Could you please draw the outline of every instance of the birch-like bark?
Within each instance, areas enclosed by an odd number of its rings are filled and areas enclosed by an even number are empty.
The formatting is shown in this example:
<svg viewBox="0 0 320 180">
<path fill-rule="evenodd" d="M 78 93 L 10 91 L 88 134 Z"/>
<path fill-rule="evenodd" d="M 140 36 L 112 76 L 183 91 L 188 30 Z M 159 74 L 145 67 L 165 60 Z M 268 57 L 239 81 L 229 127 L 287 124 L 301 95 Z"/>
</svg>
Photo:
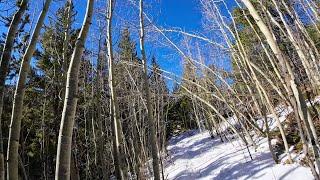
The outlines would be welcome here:
<svg viewBox="0 0 320 180">
<path fill-rule="evenodd" d="M 315 71 L 311 71 L 315 68 L 311 67 L 311 66 L 307 58 L 307 57 L 303 51 L 300 44 L 296 40 L 291 29 L 287 23 L 284 17 L 284 16 L 278 6 L 277 2 L 274 0 L 272 0 L 273 4 L 274 4 L 282 22 L 284 25 L 289 38 L 289 39 L 294 47 L 303 65 L 307 75 L 309 79 L 316 88 L 316 89 L 320 87 L 320 81 L 318 75 L 319 74 Z"/>
<path fill-rule="evenodd" d="M 320 60 L 317 58 L 315 57 L 320 57 L 320 54 L 316 46 L 314 41 L 309 34 L 306 29 L 306 28 L 300 18 L 296 10 L 292 5 L 288 5 L 282 0 L 282 4 L 284 5 L 285 9 L 290 16 L 293 17 L 294 21 L 300 30 L 303 35 L 306 39 L 307 40 L 303 42 L 305 43 L 307 49 L 310 49 L 310 47 L 307 42 L 309 42 L 313 50 L 314 51 L 309 51 L 310 56 L 312 59 L 314 64 L 313 65 L 317 72 L 318 70 L 319 72 L 320 64 Z M 320 30 L 318 33 L 320 34 Z"/>
<path fill-rule="evenodd" d="M 223 82 L 234 95 L 236 95 L 236 93 L 230 86 L 219 74 L 215 72 L 207 66 L 201 63 L 202 62 L 195 61 L 191 59 L 187 56 L 185 54 L 170 38 L 168 38 L 160 28 L 153 24 L 152 25 L 156 31 L 160 33 L 169 43 L 171 45 L 185 58 L 188 59 L 191 64 L 195 63 L 200 65 L 207 69 L 210 72 L 217 76 L 221 82 Z M 216 113 L 219 118 L 220 118 L 229 125 L 233 132 L 244 142 L 246 142 L 246 141 L 241 135 L 235 127 L 224 117 L 222 115 L 215 107 L 206 100 L 193 93 L 188 89 L 182 85 L 180 83 L 181 88 L 185 89 L 187 92 L 189 94 L 197 99 L 202 102 Z M 152 22 L 150 18 L 146 15 L 145 14 L 145 18 L 150 22 Z M 201 88 L 202 88 L 200 85 L 195 83 L 191 81 L 190 83 L 191 83 Z M 174 80 L 175 81 L 176 80 L 172 78 L 164 75 L 162 76 L 165 77 L 168 79 Z M 211 95 L 220 100 L 222 99 L 218 97 L 214 94 Z M 172 73 L 162 70 L 160 70 L 171 75 L 172 75 Z M 241 101 L 238 96 L 236 96 L 238 100 L 239 99 Z M 207 91 L 206 89 L 203 90 Z"/>
<path fill-rule="evenodd" d="M 269 29 L 262 20 L 260 16 L 252 4 L 249 0 L 242 0 L 242 1 L 248 9 L 250 13 L 254 19 L 262 33 L 263 33 L 271 49 L 275 55 L 278 59 L 281 66 L 287 82 L 289 87 L 291 87 L 292 92 L 294 96 L 295 100 L 297 104 L 298 110 L 300 117 L 306 126 L 307 129 L 311 129 L 309 128 L 314 124 L 310 124 L 308 120 L 308 112 L 305 100 L 301 92 L 298 88 L 296 83 L 292 68 L 291 68 L 289 60 L 283 56 L 283 55 L 270 30 Z M 315 141 L 317 138 L 312 135 L 311 138 L 312 145 L 314 146 L 316 142 Z M 316 158 L 316 162 L 320 162 L 320 158 L 319 158 L 318 154 L 315 154 Z M 320 168 L 319 166 L 318 169 Z"/>
<path fill-rule="evenodd" d="M 55 180 L 66 180 L 70 179 L 70 171 L 71 155 L 72 135 L 75 118 L 78 96 L 78 78 L 81 61 L 82 55 L 84 50 L 84 46 L 91 23 L 92 17 L 93 12 L 94 0 L 88 0 L 87 5 L 86 12 L 82 27 L 75 45 L 71 59 L 67 75 L 66 88 L 64 104 L 61 121 L 58 140 L 57 155 L 56 163 Z"/>
<path fill-rule="evenodd" d="M 114 72 L 114 59 L 112 43 L 112 24 L 113 12 L 114 0 L 108 0 L 107 22 L 107 44 L 108 58 L 109 84 L 110 96 L 111 94 L 110 103 L 110 110 L 112 125 L 113 152 L 115 169 L 115 174 L 117 178 L 117 179 L 122 180 L 124 175 L 122 169 L 121 164 L 122 160 L 120 152 L 120 142 L 121 134 L 119 119 L 120 118 L 118 109 L 117 96 L 115 91 Z"/>
<path fill-rule="evenodd" d="M 7 179 L 14 180 L 18 179 L 18 155 L 20 134 L 21 126 L 21 122 L 23 107 L 23 102 L 25 91 L 26 81 L 27 77 L 30 67 L 30 62 L 34 52 L 36 48 L 36 44 L 44 21 L 51 2 L 51 0 L 46 0 L 37 22 L 29 44 L 22 59 L 18 79 L 14 96 L 13 106 L 10 125 L 9 128 L 9 134 L 7 154 Z"/>
<path fill-rule="evenodd" d="M 65 14 L 67 15 L 66 20 L 66 24 L 64 24 L 64 35 L 62 60 L 63 79 L 64 80 L 63 82 L 65 83 L 67 77 L 68 65 L 68 47 L 70 39 L 71 20 L 72 16 L 72 10 L 71 9 L 73 4 L 72 0 L 67 0 L 67 4 L 65 12 L 66 12 Z"/>
<path fill-rule="evenodd" d="M 262 86 L 260 81 L 258 79 L 255 72 L 251 66 L 250 62 L 239 35 L 234 20 L 233 22 L 235 33 L 231 30 L 229 26 L 226 25 L 216 5 L 214 5 L 217 12 L 223 25 L 228 29 L 231 34 L 236 40 L 237 41 L 236 46 L 238 50 L 239 54 L 241 58 L 238 58 L 240 62 L 246 63 L 252 76 L 253 81 L 256 85 L 257 89 L 259 93 L 263 94 L 272 113 L 277 123 L 277 125 L 280 131 L 284 144 L 286 153 L 288 156 L 289 162 L 292 163 L 292 159 L 290 154 L 289 151 L 289 147 L 286 139 L 284 130 L 279 119 L 278 115 L 277 115 L 271 102 L 266 91 Z M 226 34 L 223 29 L 222 27 L 221 30 L 223 32 L 225 39 L 229 42 L 228 38 Z M 227 44 L 232 48 L 232 47 L 230 43 Z M 231 15 L 230 11 L 229 14 Z"/>
<path fill-rule="evenodd" d="M 160 171 L 159 160 L 158 149 L 156 133 L 154 120 L 153 117 L 153 112 L 151 99 L 148 79 L 147 62 L 144 41 L 145 36 L 144 27 L 143 3 L 143 0 L 140 0 L 139 6 L 140 28 L 140 48 L 142 57 L 143 71 L 143 76 L 146 99 L 148 124 L 149 125 L 150 133 L 151 149 L 153 161 L 153 171 L 154 179 L 156 180 L 160 180 Z"/>
<path fill-rule="evenodd" d="M 265 125 L 266 137 L 268 142 L 268 146 L 273 159 L 276 162 L 274 163 L 278 163 L 278 159 L 274 151 L 271 143 L 271 139 L 269 135 L 269 126 L 267 118 L 266 109 L 265 105 L 262 109 L 262 113 Z"/>
<path fill-rule="evenodd" d="M 220 21 L 222 25 L 221 26 L 219 23 L 220 30 L 222 33 L 228 47 L 233 50 L 231 54 L 232 56 L 236 61 L 237 64 L 237 59 L 239 59 L 239 58 L 235 56 L 235 50 L 227 34 L 227 33 L 222 26 L 223 25 L 224 26 L 228 29 L 231 34 L 238 42 L 236 45 L 238 51 L 241 58 L 247 61 L 249 61 L 249 58 L 248 58 L 241 41 L 239 37 L 238 32 L 235 26 L 235 30 L 236 34 L 234 34 L 231 30 L 226 24 L 223 19 L 221 14 L 215 4 L 214 3 L 214 7 L 218 15 L 215 15 L 218 20 L 220 20 Z M 258 127 L 258 126 L 252 123 L 251 124 L 249 120 L 247 121 L 256 129 L 261 133 L 263 134 L 261 130 Z M 234 108 L 235 111 L 239 113 L 246 119 L 247 119 L 243 114 L 236 109 Z M 239 97 L 238 98 L 242 104 L 243 104 Z M 228 11 L 231 17 L 231 14 L 228 9 Z M 234 24 L 235 23 L 233 19 L 232 18 Z M 247 74 L 249 75 L 248 71 Z"/>
<path fill-rule="evenodd" d="M 259 35 L 256 31 L 254 27 L 244 11 L 243 12 L 243 13 L 247 21 L 250 25 L 253 30 L 261 43 L 262 46 L 269 60 L 270 61 L 277 76 L 281 82 L 281 83 L 284 87 L 286 91 L 289 96 L 289 98 L 285 97 L 281 91 L 273 85 L 270 83 L 278 93 L 280 97 L 281 97 L 293 106 L 294 111 L 295 115 L 297 121 L 300 121 L 299 113 L 301 112 L 301 108 L 297 108 L 297 106 L 295 98 L 291 89 L 288 89 L 290 88 L 290 84 L 287 88 L 287 86 L 282 78 L 282 77 L 276 68 L 270 54 L 267 50 Z M 308 119 L 310 126 L 306 126 L 307 134 L 310 140 L 311 138 L 312 140 L 311 130 L 313 134 L 315 134 L 316 134 L 313 127 L 314 127 L 312 122 L 312 120 L 310 124 L 310 119 L 308 115 Z M 265 76 L 261 70 L 252 63 L 250 62 L 252 66 L 253 67 L 261 74 L 264 76 L 269 83 L 271 81 Z M 312 145 L 313 149 L 312 147 L 313 151 L 317 142 L 316 138 L 315 140 L 311 142 L 315 142 L 315 145 Z M 286 5 L 286 9 L 288 13 L 290 13 L 289 9 Z M 299 28 L 302 30 L 303 32 L 303 28 Z M 241 6 L 237 3 L 239 7 Z M 299 22 L 296 23 L 299 25 Z M 318 137 L 315 135 L 314 136 L 314 137 Z M 318 153 L 314 153 L 315 155 Z M 308 124 L 309 123 L 305 124 L 308 125 Z"/>
<path fill-rule="evenodd" d="M 9 70 L 9 64 L 14 43 L 14 40 L 16 36 L 16 34 L 18 30 L 18 26 L 26 9 L 28 4 L 28 0 L 22 0 L 17 11 L 14 15 L 11 21 L 8 31 L 6 39 L 4 45 L 4 47 L 0 61 L 0 180 L 4 180 L 5 178 L 4 157 L 3 147 L 2 128 L 2 120 L 3 102 L 5 87 L 5 80 Z"/>
</svg>

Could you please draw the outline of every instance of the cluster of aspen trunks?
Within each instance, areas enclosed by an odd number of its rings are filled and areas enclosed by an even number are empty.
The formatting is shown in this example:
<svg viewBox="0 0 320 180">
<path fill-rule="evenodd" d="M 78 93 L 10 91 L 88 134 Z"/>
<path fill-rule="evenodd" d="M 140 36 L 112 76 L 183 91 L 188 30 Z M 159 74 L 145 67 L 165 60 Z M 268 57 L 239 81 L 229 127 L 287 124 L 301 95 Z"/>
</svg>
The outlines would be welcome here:
<svg viewBox="0 0 320 180">
<path fill-rule="evenodd" d="M 55 167 L 43 166 L 41 178 L 48 179 L 46 170 L 54 169 L 55 179 L 80 179 L 79 169 L 86 171 L 80 176 L 93 180 L 96 172 L 100 175 L 95 178 L 108 179 L 113 175 L 118 179 L 127 179 L 131 176 L 137 179 L 144 179 L 151 175 L 156 180 L 163 178 L 163 153 L 165 155 L 166 125 L 173 122 L 165 119 L 167 107 L 182 96 L 187 96 L 192 108 L 188 116 L 200 129 L 208 129 L 214 136 L 227 137 L 227 133 L 234 135 L 247 146 L 257 147 L 255 137 L 266 136 L 269 141 L 269 147 L 275 161 L 279 161 L 270 142 L 267 113 L 275 118 L 288 163 L 293 163 L 289 148 L 286 130 L 279 118 L 277 108 L 280 104 L 293 108 L 292 112 L 303 148 L 305 159 L 315 178 L 319 180 L 320 165 L 319 142 L 316 124 L 320 121 L 319 106 L 314 104 L 312 99 L 320 94 L 320 2 L 316 0 L 232 0 L 232 8 L 227 0 L 215 1 L 199 0 L 204 25 L 209 31 L 206 37 L 200 34 L 185 32 L 178 29 L 167 29 L 157 26 L 144 10 L 144 1 L 126 0 L 138 12 L 136 17 L 129 17 L 137 19 L 137 26 L 140 59 L 136 61 L 130 60 L 119 63 L 119 54 L 115 52 L 113 32 L 117 25 L 114 20 L 119 14 L 117 3 L 123 0 L 87 0 L 83 23 L 75 37 L 72 36 L 73 0 L 66 0 L 61 52 L 57 55 L 61 60 L 61 75 L 55 77 L 63 84 L 57 95 L 61 100 L 61 108 L 56 108 L 55 116 L 59 117 L 56 146 Z M 24 16 L 30 7 L 31 0 L 17 0 L 17 9 L 8 20 L 8 30 L 1 50 L 0 69 L 0 180 L 7 178 L 14 180 L 28 176 L 20 157 L 21 141 L 25 104 L 32 60 L 37 55 L 37 48 L 46 20 L 50 8 L 55 1 L 44 0 L 31 32 L 22 52 L 17 79 L 11 104 L 7 105 L 4 100 L 8 87 L 6 81 L 12 62 L 17 37 Z M 184 75 L 180 77 L 173 73 L 162 69 L 158 66 L 149 67 L 145 40 L 148 33 L 157 34 L 158 41 L 162 40 L 184 60 Z M 86 42 L 93 40 L 88 38 L 92 24 L 100 24 L 103 20 L 105 27 L 100 28 L 100 35 L 96 43 L 98 48 L 96 67 L 91 64 L 92 69 L 88 70 L 87 77 L 83 77 L 82 69 L 86 55 Z M 231 60 L 232 67 L 230 71 L 207 62 L 215 58 Z M 172 81 L 179 86 L 179 93 L 169 93 L 160 77 Z M 73 151 L 78 150 L 72 146 L 84 146 L 88 155 L 82 155 L 85 162 L 79 162 Z M 10 124 L 2 128 L 4 110 L 8 106 L 12 107 L 10 114 Z M 94 150 L 90 150 L 87 137 L 87 129 L 92 130 Z M 183 46 L 173 40 L 171 33 L 184 37 Z M 85 121 L 84 133 L 77 128 L 83 113 Z M 90 95 L 84 82 L 92 77 L 92 85 Z M 77 143 L 78 138 L 74 133 L 83 133 L 86 137 Z M 204 55 L 203 48 L 214 49 L 213 53 Z M 264 127 L 260 127 L 257 122 L 257 118 L 264 119 Z M 88 114 L 92 120 L 90 128 L 86 128 Z M 87 97 L 92 103 L 83 109 Z M 149 71 L 153 72 L 155 79 L 150 78 Z M 95 17 L 95 13 L 101 15 L 98 21 Z M 229 121 L 231 117 L 236 120 L 236 124 Z M 2 129 L 8 129 L 8 135 L 3 133 Z M 91 172 L 91 163 L 97 168 Z M 7 147 L 7 155 L 4 154 L 4 147 Z M 74 41 L 70 52 L 70 41 Z M 43 165 L 48 161 L 42 160 Z M 125 78 L 127 84 L 123 86 Z"/>
</svg>

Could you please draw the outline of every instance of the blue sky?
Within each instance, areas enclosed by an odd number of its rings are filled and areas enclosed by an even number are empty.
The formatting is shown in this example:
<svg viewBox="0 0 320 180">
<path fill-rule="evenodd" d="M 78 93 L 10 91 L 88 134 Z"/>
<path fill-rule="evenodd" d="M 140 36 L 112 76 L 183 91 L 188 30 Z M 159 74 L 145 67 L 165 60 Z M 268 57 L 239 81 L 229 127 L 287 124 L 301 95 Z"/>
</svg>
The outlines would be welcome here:
<svg viewBox="0 0 320 180">
<path fill-rule="evenodd" d="M 202 18 L 199 0 L 153 0 L 152 1 L 145 0 L 145 9 L 152 17 L 157 26 L 162 27 L 179 27 L 188 32 L 201 31 L 201 20 Z M 180 58 L 176 57 L 173 59 L 167 57 L 167 55 L 175 52 L 167 48 L 159 48 L 147 43 L 147 47 L 149 47 L 147 50 L 148 57 L 156 56 L 158 62 L 163 69 L 169 70 L 181 75 L 182 71 Z M 78 10 L 77 24 L 81 24 L 85 11 L 86 3 L 83 3 L 83 0 L 75 0 L 75 5 L 77 12 Z M 123 15 L 122 9 L 120 10 L 118 8 L 123 8 L 121 3 L 125 0 L 116 0 L 116 10 L 121 12 L 115 13 L 114 17 L 115 21 L 120 18 L 118 14 Z M 115 38 L 114 42 L 118 41 L 119 32 L 118 28 L 122 28 L 117 24 L 113 27 L 114 29 L 114 34 Z M 137 32 L 130 32 L 137 43 L 137 49 L 139 46 L 137 36 Z M 132 15 L 138 17 L 136 13 L 131 12 Z M 132 11 L 136 11 L 136 9 L 132 8 Z M 93 26 L 90 30 L 93 31 Z M 124 12 L 129 15 L 130 13 Z M 178 38 L 177 36 L 172 38 Z"/>
<path fill-rule="evenodd" d="M 185 30 L 188 31 L 196 31 L 200 29 L 201 27 L 201 19 L 202 17 L 199 0 L 163 0 L 159 3 L 161 4 L 160 9 L 161 15 L 163 15 L 161 19 L 160 17 L 158 22 L 165 26 L 176 27 L 180 27 Z"/>
<path fill-rule="evenodd" d="M 201 25 L 202 19 L 200 0 L 145 0 L 145 11 L 151 15 L 155 24 L 160 27 L 171 28 L 180 28 L 187 32 L 194 32 L 205 33 Z M 157 43 L 147 41 L 147 55 L 151 60 L 152 55 L 156 57 L 161 68 L 181 76 L 183 71 L 182 64 L 182 60 L 177 51 L 167 47 L 159 47 Z M 131 18 L 133 19 L 138 17 L 137 10 L 127 4 L 125 8 L 119 7 L 128 0 L 116 0 L 117 3 L 115 8 L 118 8 L 119 14 L 115 13 L 114 19 L 122 19 L 121 15 L 125 13 Z M 76 20 L 75 26 L 80 27 L 85 13 L 86 4 L 86 0 L 74 0 L 75 7 L 78 12 Z M 98 46 L 93 38 L 97 35 L 95 31 L 97 28 L 97 19 L 94 18 L 87 44 L 87 48 L 94 49 Z M 53 1 L 48 14 L 50 16 L 54 16 L 56 10 L 60 7 L 62 7 L 65 1 Z M 37 17 L 42 4 L 37 0 L 31 0 L 32 5 L 30 6 L 35 17 Z M 115 23 L 114 30 L 114 35 L 115 39 L 114 42 L 117 42 L 119 38 L 119 33 L 123 25 Z M 178 46 L 181 40 L 181 36 L 173 34 L 168 35 Z M 137 52 L 139 46 L 137 37 L 138 33 L 133 30 L 132 34 L 133 38 L 137 43 Z M 104 2 L 100 1 L 96 1 L 101 3 L 100 4 L 96 3 L 94 7 L 102 7 Z M 1 24 L 0 31 L 5 32 L 8 30 Z M 168 83 L 169 88 L 172 88 L 172 82 Z M 33 11 L 35 7 L 36 9 L 35 14 Z M 47 19 L 45 23 L 49 23 Z M 138 25 L 138 22 L 133 20 Z M 133 11 L 128 13 L 127 11 Z"/>
<path fill-rule="evenodd" d="M 176 27 L 180 28 L 187 32 L 202 31 L 201 25 L 202 15 L 200 9 L 200 5 L 199 0 L 162 0 L 159 7 L 158 12 L 159 14 L 155 20 L 158 26 L 167 27 L 171 28 Z M 175 53 L 169 49 L 164 48 L 162 49 L 158 49 L 155 54 L 161 67 L 166 70 L 173 72 L 179 76 L 181 76 L 183 72 L 182 60 L 180 56 L 176 53 L 171 56 L 167 54 Z M 173 82 L 167 82 L 170 89 L 173 87 Z M 170 36 L 174 39 L 179 39 L 179 37 Z M 154 10 L 157 11 L 157 9 Z"/>
</svg>

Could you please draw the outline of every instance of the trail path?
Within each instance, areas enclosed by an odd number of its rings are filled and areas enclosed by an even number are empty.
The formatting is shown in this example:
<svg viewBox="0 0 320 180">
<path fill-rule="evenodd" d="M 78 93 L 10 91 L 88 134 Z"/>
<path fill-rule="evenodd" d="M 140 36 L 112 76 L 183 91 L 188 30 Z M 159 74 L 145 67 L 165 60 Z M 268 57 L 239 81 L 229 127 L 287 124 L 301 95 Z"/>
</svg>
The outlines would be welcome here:
<svg viewBox="0 0 320 180">
<path fill-rule="evenodd" d="M 179 136 L 172 138 L 169 143 L 168 149 L 170 156 L 166 162 L 165 173 L 166 178 L 170 180 L 195 180 L 199 179 L 212 180 L 235 180 L 248 179 L 271 180 L 310 180 L 313 179 L 310 169 L 297 164 L 288 165 L 278 164 L 274 164 L 266 143 L 264 138 L 261 140 L 257 152 L 252 151 L 253 160 L 251 160 L 246 149 L 240 146 L 239 141 L 235 140 L 233 142 L 221 143 L 219 138 L 212 139 L 208 132 L 199 133 L 198 131 L 189 131 Z"/>
</svg>

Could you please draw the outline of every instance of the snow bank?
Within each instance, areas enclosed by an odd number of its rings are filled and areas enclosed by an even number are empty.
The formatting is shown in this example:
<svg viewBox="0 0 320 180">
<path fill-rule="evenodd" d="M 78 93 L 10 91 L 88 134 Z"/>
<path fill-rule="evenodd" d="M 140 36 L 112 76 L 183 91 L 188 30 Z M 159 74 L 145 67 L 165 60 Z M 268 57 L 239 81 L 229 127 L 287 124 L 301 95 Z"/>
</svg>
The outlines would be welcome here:
<svg viewBox="0 0 320 180">
<path fill-rule="evenodd" d="M 292 107 L 284 105 L 280 105 L 275 108 L 276 112 L 278 115 L 280 122 L 284 122 L 285 121 L 287 116 L 293 111 Z M 277 126 L 276 121 L 272 114 L 268 114 L 267 117 L 269 125 L 270 130 L 274 130 Z M 320 96 L 316 96 L 313 101 L 309 102 L 310 101 L 306 101 L 307 105 L 307 106 L 311 106 L 311 102 L 313 104 L 320 104 Z M 264 119 L 262 118 L 257 120 L 257 123 L 259 127 L 265 129 L 264 124 Z"/>
<path fill-rule="evenodd" d="M 165 163 L 165 178 L 169 180 L 194 180 L 198 179 L 209 180 L 224 180 L 259 179 L 271 180 L 273 179 L 290 180 L 311 180 L 313 177 L 309 168 L 303 167 L 297 164 L 288 165 L 278 164 L 274 164 L 265 139 L 261 139 L 257 152 L 251 151 L 254 160 L 250 159 L 248 152 L 245 148 L 240 146 L 240 142 L 236 140 L 221 144 L 218 138 L 214 139 L 211 138 L 209 132 L 188 131 L 179 136 L 172 138 L 169 142 L 168 150 L 169 156 Z"/>
<path fill-rule="evenodd" d="M 288 107 L 283 105 L 280 105 L 275 108 L 275 109 L 279 119 L 281 123 L 285 121 L 288 115 L 293 111 L 292 107 Z M 275 119 L 273 115 L 271 114 L 270 113 L 267 117 L 268 125 L 270 130 L 275 130 L 273 129 L 277 128 L 277 124 Z M 264 120 L 265 119 L 261 118 L 256 121 L 259 127 L 265 130 L 265 127 Z"/>
</svg>

